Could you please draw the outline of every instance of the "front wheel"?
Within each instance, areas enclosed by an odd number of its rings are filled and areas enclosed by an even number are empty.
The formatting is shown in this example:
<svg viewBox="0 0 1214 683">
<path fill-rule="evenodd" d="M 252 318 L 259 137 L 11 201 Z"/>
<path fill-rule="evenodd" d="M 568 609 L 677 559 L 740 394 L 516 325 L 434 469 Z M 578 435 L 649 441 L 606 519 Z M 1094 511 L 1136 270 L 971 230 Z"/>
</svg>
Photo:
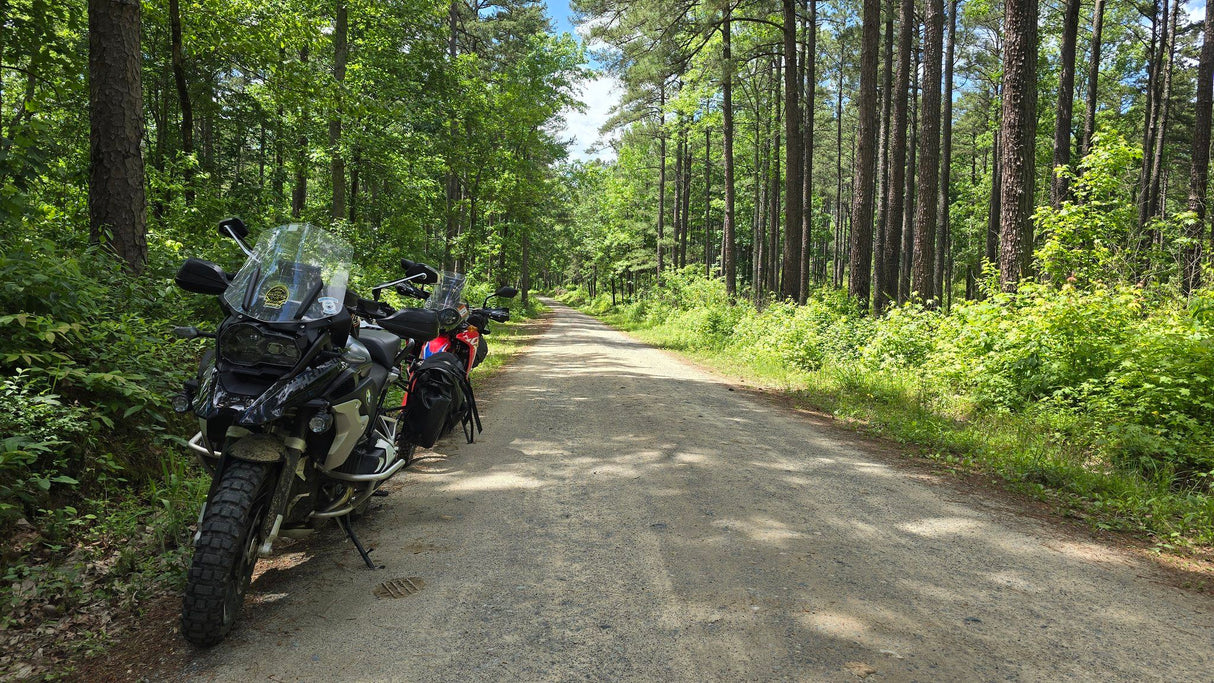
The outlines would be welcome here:
<svg viewBox="0 0 1214 683">
<path fill-rule="evenodd" d="M 257 560 L 261 541 L 259 532 L 269 503 L 268 478 L 271 465 L 236 460 L 230 463 L 223 473 L 208 504 L 200 526 L 200 533 L 189 572 L 183 601 L 182 632 L 186 640 L 198 646 L 209 647 L 223 640 L 231 629 L 239 612 Z"/>
</svg>

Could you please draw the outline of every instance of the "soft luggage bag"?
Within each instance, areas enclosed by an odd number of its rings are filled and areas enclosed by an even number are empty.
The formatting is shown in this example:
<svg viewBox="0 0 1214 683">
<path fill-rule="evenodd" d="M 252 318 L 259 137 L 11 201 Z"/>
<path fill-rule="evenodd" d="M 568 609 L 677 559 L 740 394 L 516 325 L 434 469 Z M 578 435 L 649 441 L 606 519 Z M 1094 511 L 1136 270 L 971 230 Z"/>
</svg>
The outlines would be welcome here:
<svg viewBox="0 0 1214 683">
<path fill-rule="evenodd" d="M 434 355 L 421 362 L 414 373 L 409 386 L 403 424 L 405 435 L 411 442 L 429 449 L 458 422 L 464 411 L 463 371 L 455 354 L 444 352 Z"/>
</svg>

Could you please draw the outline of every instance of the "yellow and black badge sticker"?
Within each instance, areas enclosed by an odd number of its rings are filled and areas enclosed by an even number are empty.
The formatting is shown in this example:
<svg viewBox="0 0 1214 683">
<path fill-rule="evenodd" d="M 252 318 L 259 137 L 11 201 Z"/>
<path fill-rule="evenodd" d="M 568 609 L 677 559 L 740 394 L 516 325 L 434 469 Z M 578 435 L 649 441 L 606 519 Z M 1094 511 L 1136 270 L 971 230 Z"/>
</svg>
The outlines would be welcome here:
<svg viewBox="0 0 1214 683">
<path fill-rule="evenodd" d="M 289 289 L 284 285 L 279 284 L 274 286 L 267 290 L 264 296 L 265 308 L 280 309 L 285 304 L 289 297 Z"/>
</svg>

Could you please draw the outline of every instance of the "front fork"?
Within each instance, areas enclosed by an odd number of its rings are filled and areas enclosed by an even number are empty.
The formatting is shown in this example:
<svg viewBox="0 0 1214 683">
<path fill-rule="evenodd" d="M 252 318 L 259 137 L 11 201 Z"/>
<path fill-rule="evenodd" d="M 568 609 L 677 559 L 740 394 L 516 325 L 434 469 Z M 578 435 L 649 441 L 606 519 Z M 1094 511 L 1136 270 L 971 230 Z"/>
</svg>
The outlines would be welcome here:
<svg viewBox="0 0 1214 683">
<path fill-rule="evenodd" d="M 261 556 L 268 555 L 283 523 L 293 481 L 305 444 L 303 440 L 296 437 L 281 439 L 267 435 L 257 435 L 244 438 L 276 439 L 281 445 L 277 450 L 279 455 L 275 459 L 270 458 L 271 449 L 253 449 L 259 457 L 238 457 L 231 454 L 229 448 L 220 453 L 212 471 L 212 481 L 198 519 L 198 528 L 193 539 L 195 546 L 200 539 L 202 521 L 217 485 L 230 462 L 237 459 L 258 462 L 267 467 L 277 467 L 277 474 L 267 513 L 263 519 L 258 537 L 263 539 L 258 551 Z M 214 452 L 191 440 L 190 447 L 201 455 L 205 453 L 214 457 Z M 205 465 L 211 465 L 204 459 Z"/>
</svg>

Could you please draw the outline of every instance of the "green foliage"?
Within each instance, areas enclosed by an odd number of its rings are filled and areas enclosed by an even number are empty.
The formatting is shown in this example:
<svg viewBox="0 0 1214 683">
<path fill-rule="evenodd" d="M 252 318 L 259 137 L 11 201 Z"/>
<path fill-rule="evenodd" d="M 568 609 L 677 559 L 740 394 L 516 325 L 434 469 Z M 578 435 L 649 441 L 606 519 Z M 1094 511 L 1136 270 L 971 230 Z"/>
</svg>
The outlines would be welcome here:
<svg viewBox="0 0 1214 683">
<path fill-rule="evenodd" d="M 1129 243 L 1137 220 L 1136 208 L 1130 199 L 1136 164 L 1141 160 L 1141 149 L 1130 145 L 1121 135 L 1107 129 L 1094 136 L 1093 149 L 1079 164 L 1077 174 L 1062 168 L 1060 172 L 1072 178 L 1075 200 L 1063 202 L 1057 210 L 1046 204 L 1039 208 L 1033 219 L 1046 239 L 1035 255 L 1043 273 L 1056 283 L 1069 282 L 1085 286 L 1091 283 L 1111 283 L 1125 280 L 1133 275 L 1138 245 Z"/>
<path fill-rule="evenodd" d="M 150 282 L 129 280 L 108 257 L 89 252 L 74 258 L 47 242 L 0 252 L 0 310 L 13 312 L 0 317 L 0 367 L 6 376 L 0 384 L 0 433 L 7 435 L 0 445 L 0 525 L 20 517 L 34 520 L 57 499 L 83 485 L 85 494 L 103 492 L 119 471 L 140 478 L 159 469 L 158 447 L 166 442 L 167 396 L 186 377 L 192 350 L 183 343 L 166 341 L 167 318 L 176 297 Z"/>
</svg>

